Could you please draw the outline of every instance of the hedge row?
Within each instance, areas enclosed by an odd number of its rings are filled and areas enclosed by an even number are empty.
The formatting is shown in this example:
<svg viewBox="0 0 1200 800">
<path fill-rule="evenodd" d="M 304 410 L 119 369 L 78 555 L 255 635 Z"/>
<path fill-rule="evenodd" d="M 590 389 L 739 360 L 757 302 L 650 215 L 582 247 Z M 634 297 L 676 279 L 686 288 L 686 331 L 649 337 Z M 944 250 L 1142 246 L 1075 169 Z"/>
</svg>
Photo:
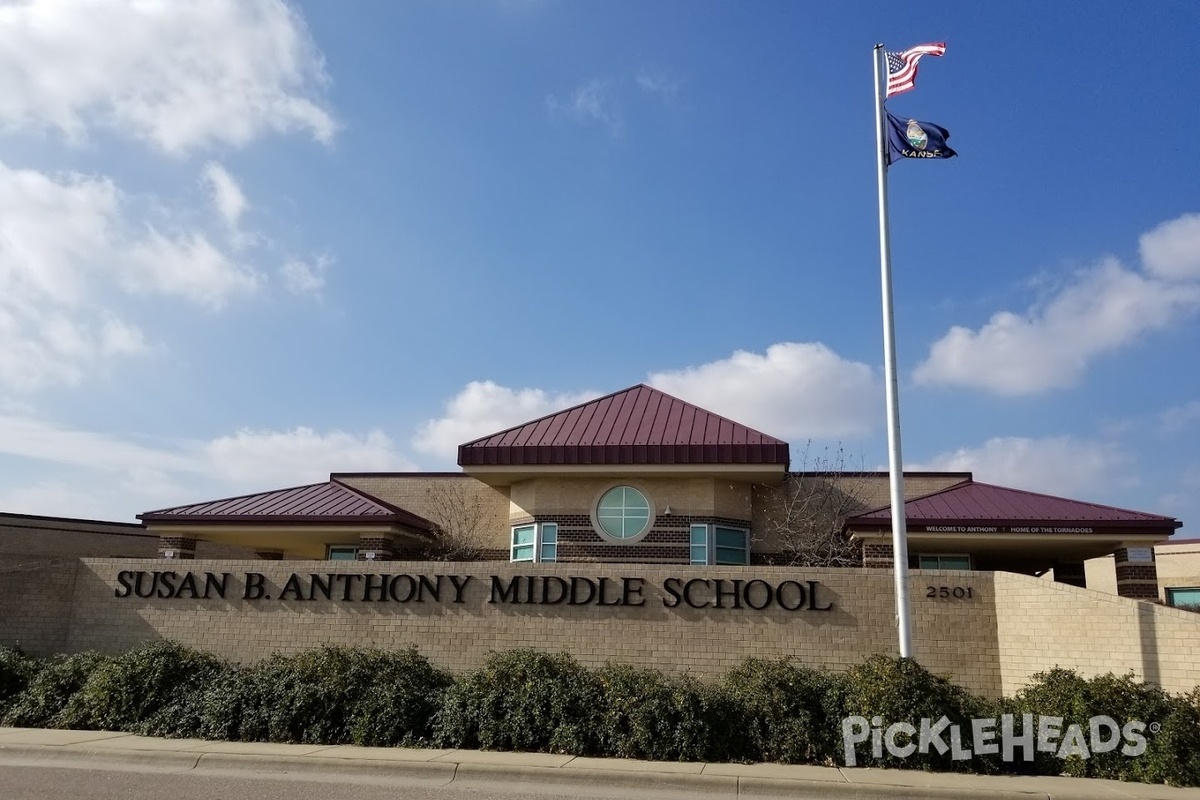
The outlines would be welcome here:
<svg viewBox="0 0 1200 800">
<path fill-rule="evenodd" d="M 1057 774 L 1200 786 L 1200 690 L 1174 696 L 1127 676 L 1082 677 L 1066 669 L 1043 673 L 1015 697 L 992 701 L 978 697 L 906 659 L 877 656 L 841 674 L 816 671 L 784 661 L 748 660 L 714 684 L 616 664 L 590 670 L 566 655 L 514 650 L 492 654 L 480 669 L 456 678 L 432 665 L 415 651 L 328 647 L 240 667 L 171 642 L 155 642 L 116 657 L 86 653 L 40 660 L 0 648 L 0 725 L 115 730 L 148 735 L 246 741 L 473 748 L 684 761 L 758 761 L 844 765 L 844 719 L 859 717 L 865 741 L 855 749 L 858 765 L 998 773 Z M 959 726 L 969 746 L 973 720 L 1015 714 L 1018 731 L 1023 714 L 1063 718 L 1061 742 L 1072 724 L 1087 735 L 1096 716 L 1147 723 L 1145 751 L 1133 758 L 1116 749 L 1072 755 L 1038 751 L 1032 762 L 998 753 L 959 758 L 932 745 L 903 759 L 871 745 L 881 731 L 894 722 L 946 719 Z"/>
</svg>

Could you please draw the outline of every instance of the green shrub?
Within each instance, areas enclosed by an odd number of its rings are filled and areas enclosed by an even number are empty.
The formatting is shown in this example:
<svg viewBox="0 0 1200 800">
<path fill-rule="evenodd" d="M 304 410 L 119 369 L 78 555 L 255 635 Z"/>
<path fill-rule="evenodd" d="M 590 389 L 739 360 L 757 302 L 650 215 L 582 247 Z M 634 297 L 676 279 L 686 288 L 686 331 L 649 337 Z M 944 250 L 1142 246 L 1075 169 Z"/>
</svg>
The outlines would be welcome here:
<svg viewBox="0 0 1200 800">
<path fill-rule="evenodd" d="M 222 659 L 167 641 L 154 641 L 101 664 L 91 672 L 82 688 L 71 697 L 59 717 L 63 727 L 94 730 L 122 730 L 146 735 L 176 737 L 197 735 L 200 729 L 201 699 L 211 685 L 223 683 L 231 669 Z"/>
<path fill-rule="evenodd" d="M 738 712 L 738 729 L 746 757 L 755 760 L 785 763 L 812 763 L 833 765 L 841 762 L 841 718 L 845 703 L 845 680 L 840 676 L 795 665 L 785 659 L 773 660 L 748 659 L 724 677 L 722 685 Z"/>
<path fill-rule="evenodd" d="M 843 704 L 838 719 L 854 716 L 864 717 L 874 725 L 876 716 L 884 730 L 894 723 L 907 723 L 918 728 L 923 718 L 935 723 L 944 715 L 952 725 L 961 726 L 964 744 L 970 739 L 971 719 L 991 715 L 991 706 L 943 677 L 933 674 L 911 659 L 876 655 L 849 670 L 845 676 Z M 879 766 L 936 769 L 946 771 L 980 770 L 991 771 L 992 765 L 989 759 L 952 760 L 952 750 L 942 754 L 931 746 L 928 753 L 915 752 L 907 758 L 896 758 L 883 746 L 879 759 L 875 756 L 870 739 L 857 747 L 858 766 Z M 899 735 L 897 744 L 904 746 L 909 740 Z M 948 742 L 950 734 L 944 733 L 941 738 Z"/>
<path fill-rule="evenodd" d="M 231 740 L 398 746 L 420 745 L 586 754 L 662 760 L 843 764 L 841 721 L 857 715 L 884 729 L 891 723 L 946 719 L 960 727 L 963 745 L 973 749 L 971 720 L 1011 714 L 1022 728 L 1022 715 L 1062 718 L 1059 744 L 1072 724 L 1080 727 L 1085 745 L 1091 746 L 1090 719 L 1105 715 L 1120 725 L 1137 720 L 1147 725 L 1145 753 L 1131 758 L 1115 750 L 1059 760 L 1056 753 L 1037 752 L 1033 761 L 1003 762 L 1003 752 L 957 761 L 935 749 L 900 759 L 886 752 L 875 758 L 870 738 L 856 749 L 858 765 L 992 772 L 1033 772 L 1200 786 L 1200 689 L 1175 697 L 1130 675 L 1084 678 L 1071 670 L 1057 669 L 1036 675 L 1015 697 L 992 701 L 977 697 L 908 659 L 876 656 L 838 676 L 778 660 L 748 659 L 714 685 L 619 664 L 589 671 L 569 656 L 519 649 L 490 654 L 480 669 L 454 680 L 412 649 L 393 651 L 331 646 L 235 668 L 216 657 L 161 640 L 113 658 L 86 653 L 40 661 L 0 647 L 0 724 L 118 730 L 161 736 L 198 736 Z"/>
<path fill-rule="evenodd" d="M 374 682 L 366 690 L 353 714 L 350 729 L 350 743 L 363 746 L 413 746 L 430 742 L 433 734 L 433 721 L 446 691 L 454 682 L 449 674 L 433 667 L 414 647 L 404 651 L 380 653 L 376 659 Z"/>
<path fill-rule="evenodd" d="M 18 695 L 27 685 L 32 674 L 36 669 L 36 662 L 18 650 L 0 646 L 0 714 L 6 709 L 11 699 Z"/>
<path fill-rule="evenodd" d="M 438 746 L 503 750 L 557 752 L 581 755 L 596 752 L 597 713 L 601 689 L 595 676 L 566 654 L 549 655 L 529 648 L 490 653 L 481 668 L 460 678 L 447 692 L 435 723 L 435 740 Z"/>
<path fill-rule="evenodd" d="M 1044 717 L 1059 717 L 1063 719 L 1062 730 L 1066 731 L 1070 724 L 1081 724 L 1086 728 L 1089 716 L 1087 701 L 1087 680 L 1072 670 L 1056 668 L 1049 671 L 1033 675 L 1028 685 L 1019 691 L 1013 700 L 1012 709 L 1014 714 L 1030 713 L 1037 719 Z M 1035 756 L 1033 768 L 1038 774 L 1055 775 L 1064 774 L 1081 776 L 1086 769 L 1078 758 L 1059 759 L 1056 753 L 1038 751 Z"/>
<path fill-rule="evenodd" d="M 1077 777 L 1104 778 L 1185 785 L 1200 785 L 1200 688 L 1187 695 L 1172 697 L 1156 685 L 1143 683 L 1130 674 L 1119 677 L 1110 673 L 1087 680 L 1070 670 L 1057 669 L 1035 675 L 1030 685 L 1017 694 L 1016 702 L 1027 713 L 1063 717 L 1063 731 L 1072 724 L 1079 725 L 1090 746 L 1089 723 L 1094 716 L 1107 716 L 1119 725 L 1137 720 L 1145 725 L 1146 750 L 1142 755 L 1126 756 L 1120 751 L 1125 742 L 1110 752 L 1090 752 L 1087 759 L 1074 755 L 1059 760 L 1054 753 L 1038 754 L 1039 768 L 1050 774 L 1063 774 Z"/>
<path fill-rule="evenodd" d="M 601 693 L 598 709 L 599 717 L 596 731 L 598 751 L 606 756 L 671 761 L 723 761 L 744 759 L 744 749 L 736 736 L 736 713 L 728 695 L 716 687 L 706 686 L 688 677 L 667 677 L 655 670 L 610 664 L 595 673 Z"/>
<path fill-rule="evenodd" d="M 1157 722 L 1162 726 L 1158 732 L 1147 734 L 1148 749 L 1144 755 L 1131 759 L 1128 779 L 1179 786 L 1200 786 L 1200 686 L 1190 693 L 1170 698 L 1166 717 L 1158 720 L 1142 719 L 1146 723 Z"/>
<path fill-rule="evenodd" d="M 92 652 L 55 657 L 45 662 L 21 693 L 14 697 L 2 720 L 3 725 L 22 727 L 66 727 L 61 719 L 62 713 L 74 695 L 83 688 L 93 671 L 111 659 Z"/>
<path fill-rule="evenodd" d="M 1120 727 L 1131 721 L 1139 721 L 1147 725 L 1154 721 L 1160 723 L 1170 715 L 1172 705 L 1170 696 L 1157 685 L 1142 682 L 1134 677 L 1132 673 L 1118 677 L 1110 673 L 1094 677 L 1087 682 L 1086 703 L 1089 717 L 1108 716 Z M 1121 752 L 1123 741 L 1109 752 L 1092 752 L 1086 762 L 1086 774 L 1090 777 L 1117 779 L 1132 779 L 1141 770 L 1145 756 L 1129 757 Z M 1156 735 L 1146 731 L 1147 751 Z M 1117 736 L 1120 742 L 1121 732 Z"/>
<path fill-rule="evenodd" d="M 201 736 L 233 740 L 384 746 L 412 746 L 429 740 L 432 734 L 431 722 L 440 705 L 442 695 L 452 680 L 412 649 L 396 651 L 329 646 L 289 656 L 277 655 L 234 673 L 224 685 L 214 687 L 202 697 Z"/>
</svg>

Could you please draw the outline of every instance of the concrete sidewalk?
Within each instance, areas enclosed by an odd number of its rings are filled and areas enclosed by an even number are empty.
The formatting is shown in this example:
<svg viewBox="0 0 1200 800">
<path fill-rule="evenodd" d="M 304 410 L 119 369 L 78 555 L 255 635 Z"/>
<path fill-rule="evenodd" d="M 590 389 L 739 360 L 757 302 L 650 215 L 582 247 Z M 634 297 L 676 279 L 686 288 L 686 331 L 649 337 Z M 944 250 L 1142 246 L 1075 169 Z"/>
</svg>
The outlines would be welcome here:
<svg viewBox="0 0 1200 800">
<path fill-rule="evenodd" d="M 495 788 L 532 794 L 558 792 L 598 796 L 754 798 L 761 797 L 820 798 L 884 798 L 899 800 L 935 798 L 991 798 L 1009 800 L 1200 800 L 1200 790 L 1103 780 L 1059 777 L 988 776 L 912 771 L 794 765 L 655 762 L 531 753 L 226 742 L 190 739 L 161 739 L 116 732 L 0 728 L 0 766 L 47 766 L 231 775 L 289 777 L 330 782 Z"/>
</svg>

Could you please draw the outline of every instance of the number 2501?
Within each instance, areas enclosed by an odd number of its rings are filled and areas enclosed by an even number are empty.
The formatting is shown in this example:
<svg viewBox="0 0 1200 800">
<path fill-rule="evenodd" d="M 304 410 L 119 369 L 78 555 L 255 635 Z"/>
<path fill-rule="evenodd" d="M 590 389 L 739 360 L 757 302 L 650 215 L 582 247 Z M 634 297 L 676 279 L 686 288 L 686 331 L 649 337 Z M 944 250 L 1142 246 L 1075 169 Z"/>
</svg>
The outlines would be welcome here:
<svg viewBox="0 0 1200 800">
<path fill-rule="evenodd" d="M 973 591 L 972 587 L 967 587 L 957 586 L 953 587 L 941 586 L 927 586 L 926 598 L 940 598 L 969 599 L 973 598 Z"/>
</svg>

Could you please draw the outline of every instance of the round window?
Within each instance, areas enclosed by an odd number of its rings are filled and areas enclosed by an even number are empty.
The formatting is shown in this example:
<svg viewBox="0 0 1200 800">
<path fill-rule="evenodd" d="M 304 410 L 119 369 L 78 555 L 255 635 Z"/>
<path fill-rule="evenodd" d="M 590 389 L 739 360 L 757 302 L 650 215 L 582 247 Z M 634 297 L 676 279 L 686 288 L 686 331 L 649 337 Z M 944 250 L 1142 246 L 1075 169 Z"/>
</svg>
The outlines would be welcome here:
<svg viewBox="0 0 1200 800">
<path fill-rule="evenodd" d="M 601 497 L 596 508 L 596 521 L 602 532 L 615 539 L 626 540 L 638 537 L 649 528 L 652 515 L 649 501 L 643 493 L 631 486 L 617 486 L 605 492 Z"/>
</svg>

